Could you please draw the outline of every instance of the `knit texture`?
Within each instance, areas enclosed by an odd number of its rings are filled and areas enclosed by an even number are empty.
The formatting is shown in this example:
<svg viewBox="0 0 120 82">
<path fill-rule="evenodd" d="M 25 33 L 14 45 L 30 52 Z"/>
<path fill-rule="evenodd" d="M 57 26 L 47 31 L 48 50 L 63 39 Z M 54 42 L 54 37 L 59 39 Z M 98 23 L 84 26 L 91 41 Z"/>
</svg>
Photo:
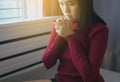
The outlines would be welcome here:
<svg viewBox="0 0 120 82">
<path fill-rule="evenodd" d="M 78 26 L 76 23 L 72 25 L 72 29 L 73 29 L 75 33 L 74 34 L 69 36 L 65 38 L 60 37 L 56 32 L 54 26 L 53 26 L 49 42 L 48 43 L 47 47 L 43 55 L 43 60 L 45 67 L 49 69 L 50 68 L 54 66 L 56 63 L 58 59 L 60 62 L 59 67 L 58 65 L 56 77 L 57 82 L 104 82 L 104 80 L 100 74 L 99 72 L 101 65 L 105 52 L 107 46 L 108 38 L 108 29 L 105 25 L 100 23 L 95 25 L 92 30 L 86 29 L 82 31 L 80 31 L 78 30 Z M 85 26 L 84 28 L 86 28 Z"/>
</svg>

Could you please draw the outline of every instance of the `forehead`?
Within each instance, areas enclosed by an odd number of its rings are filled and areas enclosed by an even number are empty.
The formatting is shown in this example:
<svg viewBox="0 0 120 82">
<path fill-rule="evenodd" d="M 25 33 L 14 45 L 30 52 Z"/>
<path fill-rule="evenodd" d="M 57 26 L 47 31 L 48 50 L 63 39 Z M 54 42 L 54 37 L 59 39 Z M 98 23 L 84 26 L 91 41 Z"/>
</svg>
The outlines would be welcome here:
<svg viewBox="0 0 120 82">
<path fill-rule="evenodd" d="M 77 0 L 57 0 L 60 2 L 77 2 Z"/>
</svg>

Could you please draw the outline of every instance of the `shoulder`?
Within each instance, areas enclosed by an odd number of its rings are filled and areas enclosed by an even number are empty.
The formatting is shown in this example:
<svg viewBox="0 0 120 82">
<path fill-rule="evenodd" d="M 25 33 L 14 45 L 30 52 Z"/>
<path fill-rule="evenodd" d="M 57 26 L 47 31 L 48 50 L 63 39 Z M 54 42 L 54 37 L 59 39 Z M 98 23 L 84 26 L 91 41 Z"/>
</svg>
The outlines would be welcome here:
<svg viewBox="0 0 120 82">
<path fill-rule="evenodd" d="M 98 33 L 99 33 L 103 34 L 101 33 L 106 32 L 107 35 L 109 31 L 107 26 L 105 24 L 99 23 L 95 25 L 94 26 L 90 31 L 89 33 L 89 37 L 91 37 Z"/>
</svg>

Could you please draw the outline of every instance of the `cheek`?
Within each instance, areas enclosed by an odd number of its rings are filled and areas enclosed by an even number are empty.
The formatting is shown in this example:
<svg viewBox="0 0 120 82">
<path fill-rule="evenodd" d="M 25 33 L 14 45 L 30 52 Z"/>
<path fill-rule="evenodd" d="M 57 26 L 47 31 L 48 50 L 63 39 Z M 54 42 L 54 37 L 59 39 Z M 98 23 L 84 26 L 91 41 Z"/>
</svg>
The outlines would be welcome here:
<svg viewBox="0 0 120 82">
<path fill-rule="evenodd" d="M 72 12 L 73 16 L 77 17 L 78 15 L 78 8 L 74 7 L 73 9 L 72 7 Z"/>
<path fill-rule="evenodd" d="M 60 8 L 63 13 L 63 7 L 64 6 L 60 5 Z"/>
</svg>

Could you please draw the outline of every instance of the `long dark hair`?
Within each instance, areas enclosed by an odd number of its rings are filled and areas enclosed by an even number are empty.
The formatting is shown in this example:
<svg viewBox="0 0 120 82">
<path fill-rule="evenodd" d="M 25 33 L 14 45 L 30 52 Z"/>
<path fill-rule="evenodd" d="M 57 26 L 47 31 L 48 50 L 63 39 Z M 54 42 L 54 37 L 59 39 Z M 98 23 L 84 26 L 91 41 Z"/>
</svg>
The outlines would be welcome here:
<svg viewBox="0 0 120 82">
<path fill-rule="evenodd" d="M 78 0 L 79 6 L 80 6 L 79 10 L 80 16 L 78 22 L 78 24 L 82 25 L 89 24 L 91 28 L 97 23 L 101 23 L 106 25 L 106 24 L 103 19 L 98 16 L 94 10 L 93 5 L 93 0 Z"/>
</svg>

